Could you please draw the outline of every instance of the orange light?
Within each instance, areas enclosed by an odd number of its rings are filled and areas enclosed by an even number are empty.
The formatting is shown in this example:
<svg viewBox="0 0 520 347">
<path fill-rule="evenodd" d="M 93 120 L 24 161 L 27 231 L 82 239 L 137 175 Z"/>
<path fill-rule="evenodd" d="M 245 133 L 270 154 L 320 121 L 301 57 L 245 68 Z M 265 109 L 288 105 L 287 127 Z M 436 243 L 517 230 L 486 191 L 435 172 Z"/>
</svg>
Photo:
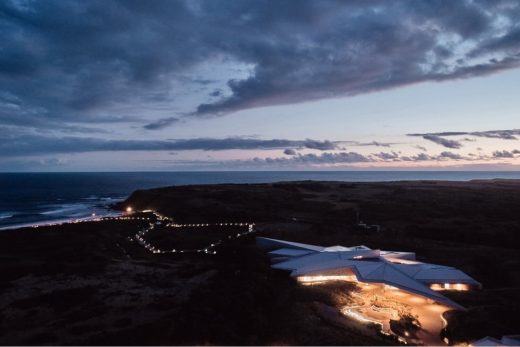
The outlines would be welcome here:
<svg viewBox="0 0 520 347">
<path fill-rule="evenodd" d="M 132 207 L 128 206 L 126 209 L 127 214 L 128 213 L 131 213 L 133 211 Z"/>
<path fill-rule="evenodd" d="M 437 291 L 449 290 L 460 291 L 466 291 L 470 290 L 470 286 L 466 284 L 462 283 L 458 283 L 452 284 L 448 283 L 440 284 L 435 283 L 430 285 L 430 289 Z"/>
<path fill-rule="evenodd" d="M 355 276 L 349 275 L 319 275 L 315 276 L 301 276 L 297 277 L 297 281 L 301 283 L 314 283 L 318 282 L 335 281 L 341 280 L 346 281 L 356 281 L 356 280 Z"/>
</svg>

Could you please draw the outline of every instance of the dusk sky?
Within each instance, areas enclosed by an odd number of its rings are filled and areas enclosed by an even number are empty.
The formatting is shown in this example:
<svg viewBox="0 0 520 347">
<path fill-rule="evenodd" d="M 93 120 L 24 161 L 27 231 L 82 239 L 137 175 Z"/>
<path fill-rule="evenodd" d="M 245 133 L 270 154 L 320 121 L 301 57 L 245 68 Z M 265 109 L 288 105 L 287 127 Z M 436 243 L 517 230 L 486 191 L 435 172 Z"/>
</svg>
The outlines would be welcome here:
<svg viewBox="0 0 520 347">
<path fill-rule="evenodd" d="M 391 169 L 520 170 L 520 1 L 361 1 L 263 1 L 175 0 L 155 1 L 62 1 L 0 0 L 0 171 L 272 170 Z"/>
</svg>

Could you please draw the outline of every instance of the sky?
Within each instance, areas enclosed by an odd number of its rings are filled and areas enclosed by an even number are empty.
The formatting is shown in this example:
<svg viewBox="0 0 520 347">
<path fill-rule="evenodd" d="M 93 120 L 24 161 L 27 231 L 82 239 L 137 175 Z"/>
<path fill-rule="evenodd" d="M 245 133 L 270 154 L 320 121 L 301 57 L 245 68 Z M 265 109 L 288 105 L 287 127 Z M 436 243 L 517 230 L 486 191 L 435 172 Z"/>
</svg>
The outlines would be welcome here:
<svg viewBox="0 0 520 347">
<path fill-rule="evenodd" d="M 64 1 L 0 0 L 0 171 L 140 171 L 221 170 L 520 170 L 520 2 L 516 0 L 471 1 L 405 0 L 354 0 L 350 1 L 318 0 L 234 0 L 163 0 Z"/>
</svg>

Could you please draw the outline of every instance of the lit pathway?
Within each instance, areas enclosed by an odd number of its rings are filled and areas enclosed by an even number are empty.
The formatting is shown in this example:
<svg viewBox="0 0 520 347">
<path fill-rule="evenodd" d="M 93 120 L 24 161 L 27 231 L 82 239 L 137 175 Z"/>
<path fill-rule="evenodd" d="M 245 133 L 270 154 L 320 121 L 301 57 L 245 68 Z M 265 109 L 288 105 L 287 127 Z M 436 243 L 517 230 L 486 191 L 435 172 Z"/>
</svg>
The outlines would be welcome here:
<svg viewBox="0 0 520 347">
<path fill-rule="evenodd" d="M 217 241 L 199 249 L 161 249 L 157 246 L 155 246 L 145 240 L 145 236 L 156 227 L 156 223 L 149 223 L 148 227 L 146 227 L 137 232 L 135 236 L 135 240 L 150 252 L 155 254 L 178 253 L 194 253 L 217 254 L 215 248 L 223 242 L 223 239 Z M 217 226 L 240 226 L 247 227 L 247 231 L 233 235 L 226 236 L 229 239 L 238 238 L 247 234 L 254 233 L 255 231 L 254 227 L 256 223 L 229 222 L 207 223 L 176 224 L 168 217 L 163 216 L 153 211 L 147 210 L 142 212 L 153 213 L 157 219 L 158 222 L 165 221 L 167 226 L 173 229 L 189 227 L 192 228 L 203 228 Z"/>
<path fill-rule="evenodd" d="M 218 226 L 240 226 L 247 227 L 247 231 L 227 236 L 227 239 L 238 238 L 255 232 L 255 223 L 233 222 L 203 223 L 178 224 L 168 217 L 151 210 L 138 211 L 134 212 L 131 208 L 128 208 L 126 213 L 119 216 L 111 217 L 97 217 L 94 215 L 88 218 L 64 221 L 42 225 L 32 225 L 32 228 L 37 228 L 41 226 L 53 226 L 67 224 L 87 223 L 120 220 L 148 221 L 148 226 L 141 229 L 135 234 L 134 239 L 148 251 L 154 254 L 179 253 L 195 253 L 216 254 L 215 248 L 225 240 L 221 239 L 200 249 L 173 249 L 165 250 L 153 245 L 145 240 L 145 235 L 154 229 L 156 225 L 164 222 L 166 226 L 174 230 L 177 228 L 202 228 Z M 134 213 L 149 213 L 153 214 L 155 218 L 140 216 L 135 216 Z M 118 243 L 117 247 L 122 247 Z"/>
</svg>

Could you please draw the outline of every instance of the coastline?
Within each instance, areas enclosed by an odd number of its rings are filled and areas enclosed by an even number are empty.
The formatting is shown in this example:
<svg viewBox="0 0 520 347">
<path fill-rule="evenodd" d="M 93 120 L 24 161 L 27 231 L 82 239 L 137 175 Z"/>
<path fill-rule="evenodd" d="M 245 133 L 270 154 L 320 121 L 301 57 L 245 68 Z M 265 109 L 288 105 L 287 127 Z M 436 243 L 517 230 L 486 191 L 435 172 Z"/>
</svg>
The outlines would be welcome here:
<svg viewBox="0 0 520 347">
<path fill-rule="evenodd" d="M 76 218 L 64 218 L 52 220 L 48 220 L 40 221 L 33 223 L 26 223 L 4 226 L 0 227 L 0 231 L 13 230 L 24 228 L 35 228 L 42 227 L 57 226 L 65 224 L 72 224 L 82 222 L 100 221 L 104 218 L 114 217 L 118 217 L 122 215 L 122 213 L 112 212 L 107 211 L 107 214 L 86 217 Z"/>
<path fill-rule="evenodd" d="M 272 270 L 265 254 L 256 247 L 254 237 L 258 236 L 326 246 L 342 245 L 346 246 L 365 245 L 369 248 L 416 252 L 422 262 L 457 267 L 483 284 L 482 290 L 445 294 L 468 310 L 447 313 L 444 335 L 452 343 L 470 342 L 486 335 L 506 334 L 517 326 L 515 318 L 520 315 L 520 283 L 517 276 L 520 260 L 518 252 L 520 219 L 516 212 L 520 206 L 520 180 L 487 180 L 467 182 L 427 181 L 364 183 L 307 181 L 258 184 L 228 184 L 186 185 L 136 191 L 113 208 L 123 212 L 129 205 L 135 212 L 130 217 L 38 227 L 38 233 L 31 228 L 17 228 L 0 234 L 0 270 L 4 275 L 0 282 L 4 292 L 0 297 L 0 307 L 11 318 L 0 327 L 0 344 L 57 344 L 86 345 L 165 344 L 195 345 L 206 344 L 229 345 L 312 344 L 393 345 L 399 343 L 388 336 L 381 336 L 371 326 L 345 317 L 340 309 L 350 297 L 344 286 L 300 286 L 286 274 Z M 255 223 L 255 233 L 251 234 L 231 222 Z M 200 250 L 191 252 L 173 252 L 173 250 Z M 491 320 L 497 324 L 486 325 Z"/>
</svg>

